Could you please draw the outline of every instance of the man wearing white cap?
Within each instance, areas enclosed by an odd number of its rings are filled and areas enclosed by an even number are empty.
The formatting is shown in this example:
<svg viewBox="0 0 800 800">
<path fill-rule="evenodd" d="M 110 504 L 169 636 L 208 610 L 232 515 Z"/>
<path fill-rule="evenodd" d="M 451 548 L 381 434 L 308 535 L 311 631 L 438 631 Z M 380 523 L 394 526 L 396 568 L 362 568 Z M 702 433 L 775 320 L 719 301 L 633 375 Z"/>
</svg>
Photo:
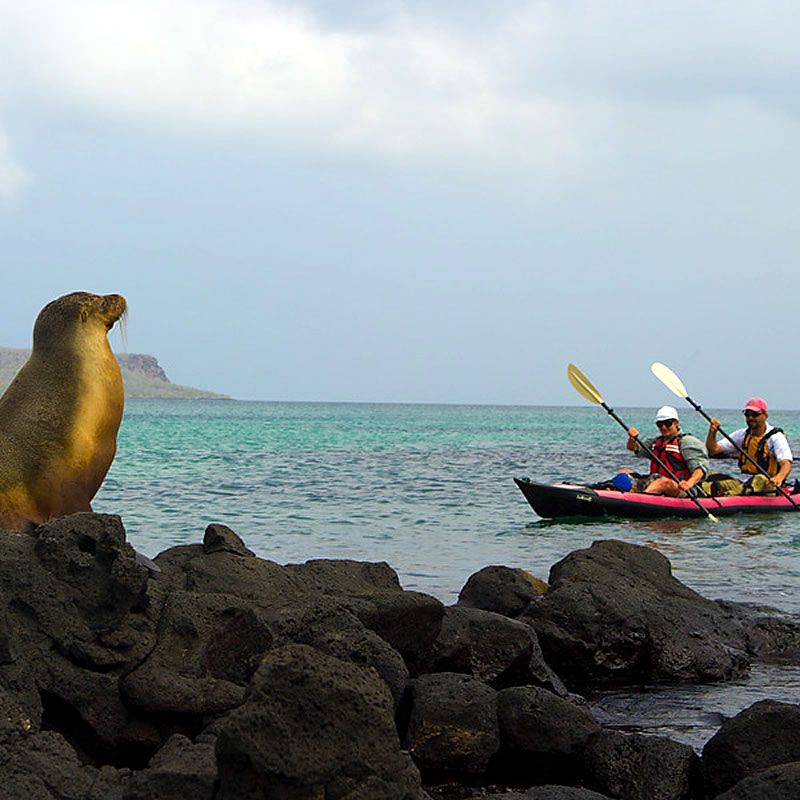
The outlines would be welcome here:
<svg viewBox="0 0 800 800">
<path fill-rule="evenodd" d="M 647 493 L 674 496 L 683 496 L 707 475 L 709 464 L 705 450 L 700 440 L 688 433 L 681 433 L 679 429 L 679 418 L 676 409 L 670 406 L 662 406 L 656 413 L 655 422 L 659 431 L 659 436 L 644 442 L 645 447 L 640 447 L 638 440 L 638 431 L 634 427 L 628 430 L 627 449 L 633 452 L 639 457 L 650 457 L 648 451 L 657 456 L 658 460 L 651 459 L 650 475 L 637 481 L 637 489 Z M 670 475 L 670 471 L 679 480 L 675 481 Z M 668 467 L 669 471 L 662 466 L 659 461 Z"/>
<path fill-rule="evenodd" d="M 767 423 L 768 409 L 766 402 L 762 398 L 754 397 L 748 400 L 743 411 L 747 427 L 735 431 L 729 436 L 733 443 L 758 463 L 767 474 L 769 479 L 727 439 L 717 440 L 716 436 L 721 424 L 717 419 L 711 418 L 706 444 L 709 455 L 716 458 L 738 458 L 741 474 L 735 478 L 727 477 L 719 482 L 727 494 L 741 494 L 743 490 L 755 493 L 775 493 L 778 486 L 782 486 L 791 471 L 793 456 L 787 439 L 782 430 Z"/>
</svg>

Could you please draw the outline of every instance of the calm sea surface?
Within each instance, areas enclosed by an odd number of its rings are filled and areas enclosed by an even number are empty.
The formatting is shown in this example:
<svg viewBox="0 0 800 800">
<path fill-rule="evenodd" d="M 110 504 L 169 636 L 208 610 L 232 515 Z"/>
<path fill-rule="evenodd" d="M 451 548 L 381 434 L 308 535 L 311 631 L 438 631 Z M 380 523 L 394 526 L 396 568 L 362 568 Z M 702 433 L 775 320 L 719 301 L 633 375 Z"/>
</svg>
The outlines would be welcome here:
<svg viewBox="0 0 800 800">
<path fill-rule="evenodd" d="M 121 515 L 131 544 L 150 557 L 173 545 L 201 542 L 205 528 L 211 521 L 227 524 L 260 556 L 285 564 L 320 557 L 386 561 L 397 571 L 403 587 L 430 593 L 450 605 L 470 575 L 490 563 L 522 568 L 545 580 L 552 564 L 599 539 L 615 538 L 657 549 L 671 560 L 676 577 L 707 597 L 765 603 L 797 614 L 800 610 L 800 512 L 699 520 L 553 522 L 537 518 L 511 479 L 522 474 L 541 481 L 607 479 L 621 466 L 640 466 L 625 449 L 626 433 L 600 407 L 518 407 L 131 400 L 126 405 L 116 460 L 94 504 L 95 510 Z M 591 700 L 596 712 L 609 726 L 669 735 L 700 749 L 724 719 L 765 696 L 800 703 L 800 667 L 756 667 L 747 681 L 708 687 L 665 687 L 606 693 Z M 800 455 L 800 412 L 772 412 L 771 421 L 785 429 L 796 455 Z M 655 431 L 652 409 L 616 409 L 620 418 L 644 432 Z M 689 407 L 682 411 L 682 428 L 705 439 L 706 422 Z M 712 410 L 729 433 L 741 425 L 741 412 Z"/>
<path fill-rule="evenodd" d="M 598 539 L 616 538 L 657 549 L 670 559 L 676 577 L 708 597 L 763 602 L 800 613 L 800 512 L 699 520 L 554 522 L 538 519 L 511 479 L 517 475 L 545 481 L 568 479 L 595 481 L 610 477 L 619 466 L 643 466 L 625 450 L 626 433 L 600 407 L 526 407 L 147 400 L 128 400 L 116 460 L 93 506 L 97 511 L 121 514 L 132 545 L 151 556 L 173 545 L 201 542 L 206 525 L 215 521 L 232 527 L 258 555 L 284 564 L 319 557 L 387 561 L 397 572 L 404 588 L 425 591 L 451 604 L 470 575 L 489 563 L 523 568 L 546 581 L 551 564 Z M 772 412 L 771 421 L 783 427 L 800 456 L 800 412 Z M 624 422 L 655 433 L 652 409 L 615 409 Z M 682 413 L 682 428 L 704 438 L 706 422 L 689 406 Z M 741 424 L 741 413 L 712 410 L 729 433 Z"/>
</svg>

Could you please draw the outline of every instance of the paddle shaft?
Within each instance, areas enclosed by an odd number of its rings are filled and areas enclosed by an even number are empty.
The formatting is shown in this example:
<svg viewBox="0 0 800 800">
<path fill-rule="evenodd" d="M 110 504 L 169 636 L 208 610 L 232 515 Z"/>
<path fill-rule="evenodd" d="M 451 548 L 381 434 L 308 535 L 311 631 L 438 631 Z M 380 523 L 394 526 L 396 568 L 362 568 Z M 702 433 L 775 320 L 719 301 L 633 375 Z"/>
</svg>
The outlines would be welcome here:
<svg viewBox="0 0 800 800">
<path fill-rule="evenodd" d="M 761 473 L 768 478 L 772 476 L 747 453 L 733 441 L 731 437 L 720 427 L 718 430 L 736 449 L 741 454 Z M 686 395 L 685 399 L 711 424 L 711 418 L 693 399 Z M 800 511 L 800 507 L 781 486 L 775 487 L 781 492 L 798 511 Z"/>
<path fill-rule="evenodd" d="M 666 463 L 665 463 L 636 436 L 635 440 L 648 456 L 667 472 L 666 473 L 677 483 L 681 483 L 679 479 Z M 629 428 L 605 402 L 601 401 L 600 404 L 613 419 L 627 432 Z M 710 511 L 701 504 L 698 498 L 691 495 L 687 495 L 706 515 L 715 520 L 717 520 Z M 717 505 L 721 507 L 721 503 L 713 497 Z M 702 493 L 702 487 L 698 487 Z"/>
</svg>

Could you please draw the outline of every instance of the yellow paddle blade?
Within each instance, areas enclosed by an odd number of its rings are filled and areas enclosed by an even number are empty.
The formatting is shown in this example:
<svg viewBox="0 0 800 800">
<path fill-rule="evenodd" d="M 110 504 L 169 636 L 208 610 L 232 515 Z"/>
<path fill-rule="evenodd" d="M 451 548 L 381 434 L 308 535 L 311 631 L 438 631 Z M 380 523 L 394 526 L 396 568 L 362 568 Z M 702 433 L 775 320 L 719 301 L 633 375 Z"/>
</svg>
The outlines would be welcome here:
<svg viewBox="0 0 800 800">
<path fill-rule="evenodd" d="M 569 364 L 567 372 L 569 380 L 575 389 L 583 396 L 587 399 L 596 404 L 603 404 L 603 397 L 581 371 L 573 364 Z"/>
<path fill-rule="evenodd" d="M 675 394 L 683 399 L 687 399 L 688 393 L 684 385 L 678 377 L 672 370 L 662 363 L 654 362 L 651 366 L 651 370 L 656 377 L 660 380 Z"/>
</svg>

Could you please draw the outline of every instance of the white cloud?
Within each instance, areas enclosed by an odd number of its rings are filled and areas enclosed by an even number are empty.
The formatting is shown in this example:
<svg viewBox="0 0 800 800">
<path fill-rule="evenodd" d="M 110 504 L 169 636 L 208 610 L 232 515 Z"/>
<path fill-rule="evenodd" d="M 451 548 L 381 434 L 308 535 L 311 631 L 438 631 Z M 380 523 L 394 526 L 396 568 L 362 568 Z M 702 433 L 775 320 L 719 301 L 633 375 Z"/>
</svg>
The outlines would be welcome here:
<svg viewBox="0 0 800 800">
<path fill-rule="evenodd" d="M 433 29 L 404 16 L 371 31 L 324 28 L 310 11 L 273 3 L 144 0 L 137 3 L 90 0 L 33 3 L 0 2 L 0 46 L 22 85 L 8 86 L 9 72 L 0 85 L 72 111 L 84 110 L 197 133 L 245 133 L 285 145 L 350 154 L 408 158 L 429 157 L 502 161 L 512 159 L 541 166 L 575 152 L 569 109 L 554 98 L 505 93 L 491 59 L 442 25 Z"/>
<path fill-rule="evenodd" d="M 26 170 L 13 156 L 7 137 L 0 130 L 0 203 L 11 203 L 29 183 L 30 179 Z"/>
<path fill-rule="evenodd" d="M 663 137 L 662 154 L 682 146 L 682 157 L 698 157 L 709 147 L 703 136 L 719 127 L 712 121 L 727 102 L 739 102 L 757 132 L 766 116 L 777 116 L 782 126 L 793 127 L 794 92 L 782 92 L 786 74 L 797 73 L 798 59 L 791 15 L 782 4 L 687 2 L 603 2 L 584 0 L 561 4 L 531 0 L 485 6 L 485 20 L 471 12 L 469 24 L 436 3 L 424 11 L 371 11 L 372 26 L 325 23 L 311 5 L 251 0 L 141 0 L 135 4 L 121 0 L 29 0 L 0 0 L 0 44 L 7 66 L 0 89 L 78 113 L 99 114 L 200 135 L 249 135 L 281 147 L 377 157 L 512 165 L 567 175 L 629 151 L 648 150 L 635 140 L 640 131 L 664 124 L 675 127 L 676 137 Z"/>
</svg>

